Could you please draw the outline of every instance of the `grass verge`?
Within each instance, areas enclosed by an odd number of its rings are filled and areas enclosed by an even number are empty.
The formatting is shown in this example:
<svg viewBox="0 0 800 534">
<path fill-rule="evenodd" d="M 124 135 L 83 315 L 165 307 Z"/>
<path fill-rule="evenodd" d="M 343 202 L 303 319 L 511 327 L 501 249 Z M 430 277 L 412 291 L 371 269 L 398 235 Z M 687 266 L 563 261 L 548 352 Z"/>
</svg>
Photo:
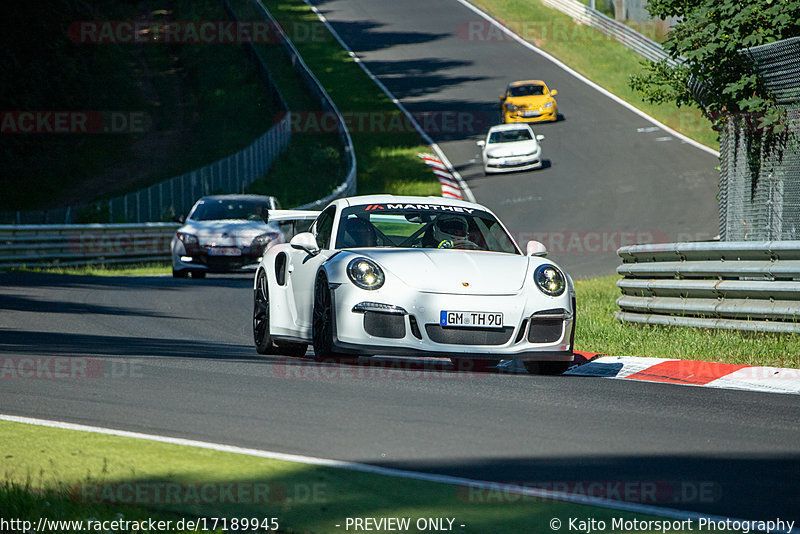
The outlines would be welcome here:
<svg viewBox="0 0 800 534">
<path fill-rule="evenodd" d="M 578 313 L 576 344 L 578 349 L 618 356 L 623 355 L 712 361 L 736 364 L 783 367 L 800 369 L 800 336 L 785 334 L 755 333 L 734 331 L 629 324 L 617 321 L 612 314 L 619 309 L 614 302 L 621 294 L 616 285 L 616 275 L 597 279 L 577 281 L 576 286 Z"/>
<path fill-rule="evenodd" d="M 25 272 L 88 276 L 150 276 L 167 275 L 171 274 L 171 263 L 167 261 L 164 262 L 156 262 L 141 264 L 119 265 L 112 264 L 106 265 L 102 264 L 81 266 L 64 266 L 42 267 L 32 266 L 14 269 L 14 271 Z"/>
<path fill-rule="evenodd" d="M 716 150 L 719 146 L 717 133 L 712 129 L 709 121 L 703 117 L 699 109 L 665 104 L 661 105 L 645 102 L 628 84 L 630 76 L 642 72 L 644 59 L 612 38 L 587 26 L 575 23 L 570 17 L 555 9 L 547 7 L 538 0 L 469 0 L 475 5 L 518 33 L 523 38 L 556 57 L 572 68 L 601 86 L 659 121 L 691 138 Z M 475 38 L 481 38 L 479 33 Z"/>
<path fill-rule="evenodd" d="M 281 532 L 302 532 L 317 533 L 345 531 L 346 518 L 409 517 L 413 526 L 419 518 L 453 518 L 453 532 L 505 533 L 550 531 L 551 518 L 606 521 L 609 526 L 614 518 L 646 520 L 656 517 L 516 495 L 508 491 L 512 486 L 498 485 L 490 490 L 386 476 L 144 440 L 0 421 L 0 440 L 4 449 L 1 462 L 4 484 L 0 484 L 0 508 L 5 516 L 37 522 L 39 518 L 85 520 L 92 516 L 96 519 L 147 519 L 154 516 L 174 521 L 191 518 L 276 518 Z M 519 487 L 520 480 L 509 483 Z"/>
</svg>

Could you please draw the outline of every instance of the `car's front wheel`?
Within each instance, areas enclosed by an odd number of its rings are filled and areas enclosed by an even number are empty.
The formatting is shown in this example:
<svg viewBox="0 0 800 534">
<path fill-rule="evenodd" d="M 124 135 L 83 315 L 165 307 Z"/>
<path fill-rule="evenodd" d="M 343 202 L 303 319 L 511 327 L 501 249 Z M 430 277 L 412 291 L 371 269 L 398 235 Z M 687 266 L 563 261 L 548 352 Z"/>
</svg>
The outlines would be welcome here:
<svg viewBox="0 0 800 534">
<path fill-rule="evenodd" d="M 276 350 L 269 332 L 269 300 L 266 274 L 264 270 L 259 270 L 256 279 L 254 294 L 253 321 L 253 329 L 254 341 L 257 352 L 261 354 L 273 354 Z"/>
<path fill-rule="evenodd" d="M 312 313 L 312 339 L 315 361 L 321 361 L 338 362 L 355 360 L 355 358 L 344 355 L 335 351 L 333 343 L 334 312 L 332 297 L 327 278 L 324 272 L 320 272 L 315 283 L 313 312 Z"/>
</svg>

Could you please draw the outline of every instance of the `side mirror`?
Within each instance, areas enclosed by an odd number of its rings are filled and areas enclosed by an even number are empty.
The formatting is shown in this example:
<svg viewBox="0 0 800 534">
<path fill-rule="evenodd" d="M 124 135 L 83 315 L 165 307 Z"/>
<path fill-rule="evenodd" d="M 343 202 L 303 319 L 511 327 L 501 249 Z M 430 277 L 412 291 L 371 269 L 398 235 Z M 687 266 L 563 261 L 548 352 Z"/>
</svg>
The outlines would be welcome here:
<svg viewBox="0 0 800 534">
<path fill-rule="evenodd" d="M 308 254 L 314 256 L 318 254 L 320 250 L 315 237 L 311 232 L 302 232 L 294 236 L 290 241 L 290 246 L 295 249 L 304 251 Z"/>
<path fill-rule="evenodd" d="M 550 92 L 552 96 L 556 96 L 558 93 L 558 91 L 554 89 L 550 91 Z"/>
<path fill-rule="evenodd" d="M 185 217 L 182 215 L 177 215 L 172 218 L 173 222 L 184 224 L 185 222 Z"/>
<path fill-rule="evenodd" d="M 480 140 L 476 142 L 477 146 L 482 148 L 485 147 L 485 143 L 486 144 L 484 140 Z"/>
<path fill-rule="evenodd" d="M 544 244 L 538 241 L 531 240 L 527 242 L 527 255 L 530 256 L 545 257 L 547 254 L 547 250 Z"/>
<path fill-rule="evenodd" d="M 541 134 L 537 134 L 536 137 L 537 141 L 541 141 L 545 139 L 545 136 Z"/>
</svg>

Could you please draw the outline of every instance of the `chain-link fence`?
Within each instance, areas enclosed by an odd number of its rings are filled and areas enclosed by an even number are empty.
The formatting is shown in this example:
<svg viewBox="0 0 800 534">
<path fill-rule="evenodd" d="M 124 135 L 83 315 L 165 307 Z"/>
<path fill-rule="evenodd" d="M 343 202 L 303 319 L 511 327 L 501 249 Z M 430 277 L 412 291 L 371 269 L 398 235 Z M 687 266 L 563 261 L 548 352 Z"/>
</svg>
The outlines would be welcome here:
<svg viewBox="0 0 800 534">
<path fill-rule="evenodd" d="M 758 117 L 731 116 L 720 136 L 720 153 L 721 165 L 719 198 L 720 214 L 720 238 L 725 241 L 782 240 L 800 240 L 800 38 L 793 38 L 741 51 L 751 59 L 760 78 L 775 97 L 784 116 L 784 131 L 771 134 L 745 128 L 746 123 L 752 124 Z"/>
</svg>

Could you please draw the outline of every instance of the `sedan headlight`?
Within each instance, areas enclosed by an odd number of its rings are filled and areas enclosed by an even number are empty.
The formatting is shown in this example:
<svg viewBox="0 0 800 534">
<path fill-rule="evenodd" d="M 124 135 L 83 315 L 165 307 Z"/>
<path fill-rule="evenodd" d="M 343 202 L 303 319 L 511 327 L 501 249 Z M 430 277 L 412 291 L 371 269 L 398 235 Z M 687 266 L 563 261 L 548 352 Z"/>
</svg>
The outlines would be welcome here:
<svg viewBox="0 0 800 534">
<path fill-rule="evenodd" d="M 507 103 L 506 106 L 507 110 L 510 111 L 516 111 L 519 109 L 521 109 L 516 105 L 511 103 Z"/>
<path fill-rule="evenodd" d="M 553 107 L 554 103 L 553 101 L 550 101 L 543 105 L 544 110 L 545 109 L 548 109 Z"/>
<path fill-rule="evenodd" d="M 258 252 L 258 251 L 262 252 L 269 246 L 271 242 L 275 240 L 280 236 L 275 232 L 266 232 L 255 237 L 251 243 L 251 247 L 254 251 Z"/>
<path fill-rule="evenodd" d="M 370 290 L 375 290 L 380 288 L 384 284 L 385 276 L 381 268 L 372 260 L 365 258 L 356 258 L 351 260 L 347 267 L 348 276 L 355 285 L 363 289 Z"/>
<path fill-rule="evenodd" d="M 533 277 L 536 284 L 540 291 L 549 296 L 556 297 L 562 295 L 566 288 L 566 281 L 565 277 L 560 270 L 553 265 L 549 264 L 543 264 L 535 269 Z"/>
<path fill-rule="evenodd" d="M 177 234 L 178 239 L 183 243 L 184 247 L 187 252 L 194 251 L 199 249 L 199 241 L 196 235 L 178 231 Z"/>
</svg>

